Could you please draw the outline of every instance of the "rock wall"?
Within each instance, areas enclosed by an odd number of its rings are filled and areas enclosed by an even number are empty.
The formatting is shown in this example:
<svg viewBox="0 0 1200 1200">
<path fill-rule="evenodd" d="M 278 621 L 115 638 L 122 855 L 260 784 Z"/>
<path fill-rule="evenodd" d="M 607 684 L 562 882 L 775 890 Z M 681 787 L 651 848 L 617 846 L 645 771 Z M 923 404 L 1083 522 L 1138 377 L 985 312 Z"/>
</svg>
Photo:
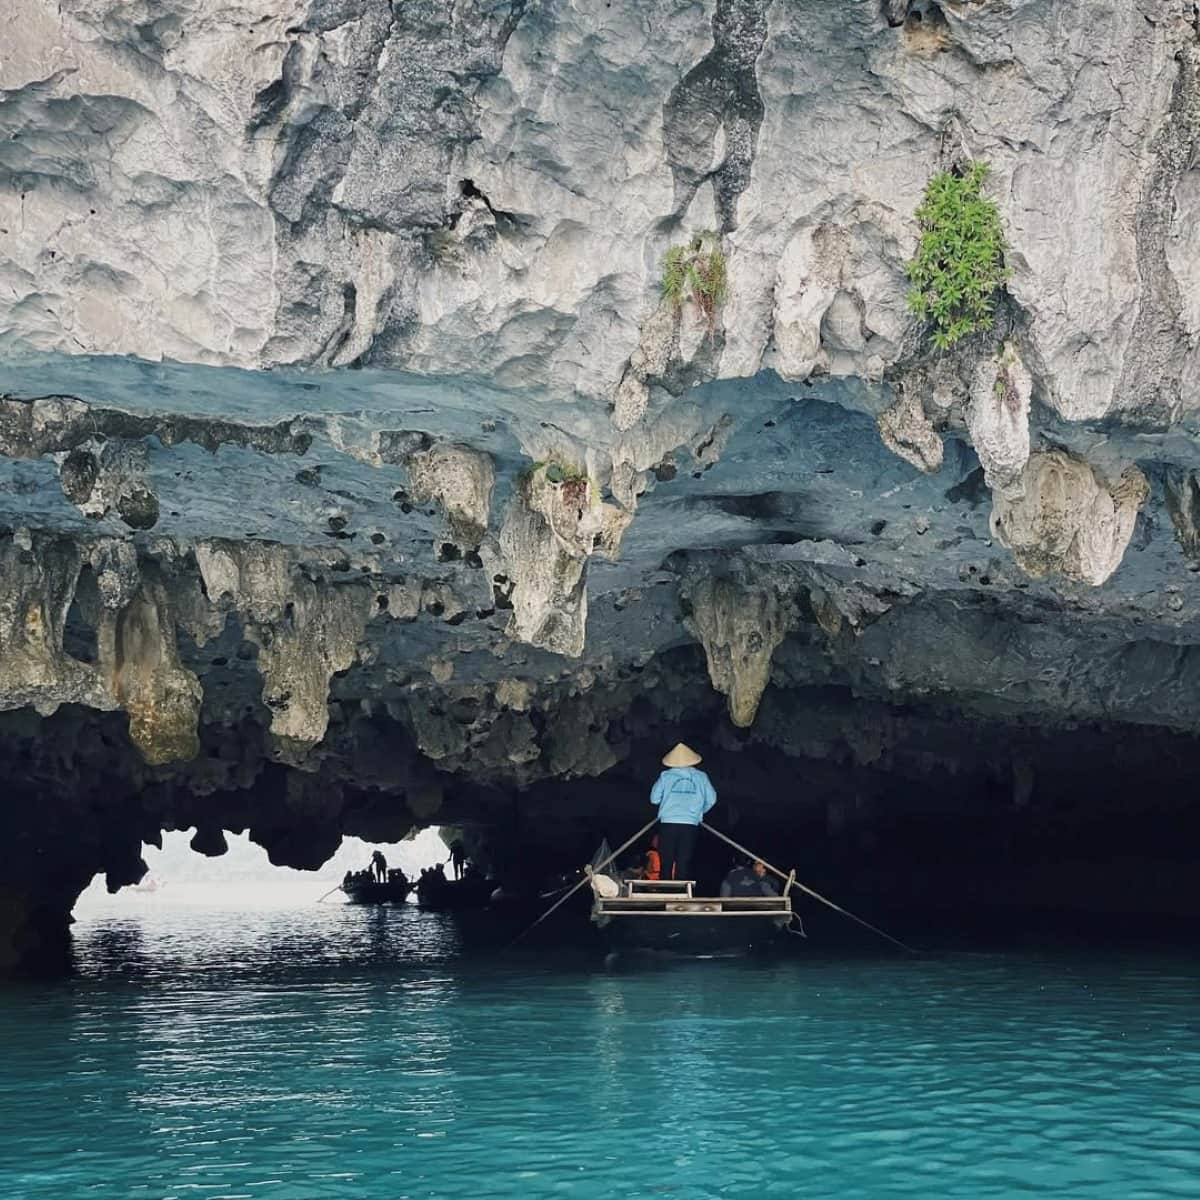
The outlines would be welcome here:
<svg viewBox="0 0 1200 1200">
<path fill-rule="evenodd" d="M 654 731 L 697 720 L 712 739 L 759 737 L 773 691 L 832 686 L 899 711 L 936 701 L 969 725 L 1035 721 L 1061 731 L 1082 720 L 1195 733 L 1192 656 L 1200 635 L 1196 521 L 1200 286 L 1196 249 L 1199 27 L 1190 0 L 791 0 L 532 0 L 429 2 L 14 0 L 0 63 L 0 702 L 31 745 L 26 710 L 122 742 L 117 778 L 196 796 L 259 796 L 255 829 L 285 857 L 314 863 L 364 804 L 377 824 L 430 820 L 464 787 L 480 820 L 498 809 L 497 792 L 614 770 L 635 752 L 637 716 Z M 993 327 L 939 353 L 908 308 L 905 264 L 917 244 L 916 208 L 933 173 L 984 159 L 1009 248 Z M 723 294 L 663 293 L 667 250 L 720 254 Z M 888 762 L 873 729 L 847 738 Z M 137 854 L 105 850 L 125 875 Z M 197 813 L 209 845 L 221 820 Z"/>
</svg>

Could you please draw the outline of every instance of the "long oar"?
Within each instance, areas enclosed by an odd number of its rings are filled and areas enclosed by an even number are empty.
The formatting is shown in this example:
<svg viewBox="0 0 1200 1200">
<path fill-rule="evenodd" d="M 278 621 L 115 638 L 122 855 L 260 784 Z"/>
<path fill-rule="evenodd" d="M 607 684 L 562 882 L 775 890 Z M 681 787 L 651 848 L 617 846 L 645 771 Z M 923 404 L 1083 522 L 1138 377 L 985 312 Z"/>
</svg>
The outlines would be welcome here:
<svg viewBox="0 0 1200 1200">
<path fill-rule="evenodd" d="M 892 936 L 833 902 L 794 878 L 794 872 L 789 876 L 775 867 L 760 856 L 755 854 L 720 831 L 702 821 L 703 827 L 741 853 L 756 861 L 760 861 L 766 867 L 780 878 L 788 882 L 789 887 L 795 887 L 822 903 L 906 951 L 914 954 L 918 952 Z"/>
<path fill-rule="evenodd" d="M 317 903 L 323 902 L 328 896 L 341 889 L 341 884 L 339 884 L 326 893 L 318 899 Z"/>
<path fill-rule="evenodd" d="M 531 925 L 514 939 L 510 945 L 514 945 L 535 928 L 575 894 L 582 887 L 589 881 L 591 876 L 586 870 L 582 878 L 564 895 Z M 592 869 L 593 872 L 601 870 L 615 859 L 657 823 L 658 818 L 655 817 L 598 865 Z"/>
</svg>

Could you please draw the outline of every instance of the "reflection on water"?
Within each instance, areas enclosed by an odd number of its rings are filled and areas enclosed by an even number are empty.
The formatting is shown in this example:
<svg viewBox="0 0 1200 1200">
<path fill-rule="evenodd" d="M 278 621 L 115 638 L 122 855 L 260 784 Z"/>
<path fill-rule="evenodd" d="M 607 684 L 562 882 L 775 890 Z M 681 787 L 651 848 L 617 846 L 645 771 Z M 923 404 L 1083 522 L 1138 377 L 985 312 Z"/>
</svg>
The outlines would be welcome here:
<svg viewBox="0 0 1200 1200">
<path fill-rule="evenodd" d="M 462 930 L 445 914 L 420 912 L 415 906 L 353 906 L 336 901 L 317 907 L 309 894 L 296 906 L 240 909 L 234 904 L 212 909 L 179 902 L 178 889 L 169 905 L 156 897 L 131 911 L 126 907 L 79 920 L 74 931 L 74 959 L 79 976 L 109 979 L 125 974 L 147 981 L 198 973 L 219 976 L 229 982 L 323 973 L 341 967 L 373 968 L 398 962 L 442 962 L 461 954 Z"/>
<path fill-rule="evenodd" d="M 76 929 L 76 976 L 58 985 L 27 984 L 0 992 L 0 1192 L 13 1197 L 274 1197 L 315 1200 L 331 1197 L 719 1196 L 894 1197 L 1200 1197 L 1200 1037 L 1196 962 L 1181 955 L 956 955 L 924 959 L 808 957 L 607 969 L 592 955 L 479 949 L 470 928 L 418 910 L 313 905 L 259 912 L 163 906 L 83 917 Z"/>
</svg>

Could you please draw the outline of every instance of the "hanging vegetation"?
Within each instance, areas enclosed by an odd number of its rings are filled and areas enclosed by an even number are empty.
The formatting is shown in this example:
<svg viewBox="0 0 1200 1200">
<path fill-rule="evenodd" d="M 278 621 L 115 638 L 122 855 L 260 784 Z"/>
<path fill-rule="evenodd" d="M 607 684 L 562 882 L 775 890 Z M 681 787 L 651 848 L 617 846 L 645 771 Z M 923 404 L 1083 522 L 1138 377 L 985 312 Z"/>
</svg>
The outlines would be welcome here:
<svg viewBox="0 0 1200 1200">
<path fill-rule="evenodd" d="M 714 332 L 716 311 L 727 292 L 726 265 L 718 234 L 712 231 L 703 231 L 692 238 L 686 245 L 671 247 L 664 258 L 662 290 L 665 297 L 678 308 L 690 298 L 704 316 L 710 335 Z"/>
<path fill-rule="evenodd" d="M 963 172 L 941 171 L 930 180 L 916 215 L 922 233 L 916 255 L 905 267 L 912 286 L 908 299 L 909 309 L 918 317 L 932 322 L 931 340 L 943 351 L 972 333 L 992 327 L 997 293 L 1010 274 L 1005 264 L 1006 245 L 998 208 L 981 191 L 990 169 L 985 162 L 972 162 Z"/>
</svg>

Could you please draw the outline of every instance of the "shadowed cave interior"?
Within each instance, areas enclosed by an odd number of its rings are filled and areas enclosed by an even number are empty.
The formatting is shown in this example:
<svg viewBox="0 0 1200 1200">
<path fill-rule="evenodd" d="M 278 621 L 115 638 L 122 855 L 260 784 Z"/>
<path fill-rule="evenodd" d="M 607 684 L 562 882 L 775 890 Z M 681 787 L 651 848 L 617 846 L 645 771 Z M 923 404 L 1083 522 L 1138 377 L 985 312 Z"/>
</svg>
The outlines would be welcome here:
<svg viewBox="0 0 1200 1200">
<path fill-rule="evenodd" d="M 1180 930 L 1200 915 L 1200 892 L 1190 860 L 1198 830 L 1192 783 L 1200 763 L 1200 744 L 1190 735 L 1129 724 L 1079 723 L 1068 729 L 967 716 L 949 706 L 894 706 L 857 700 L 846 687 L 768 687 L 753 730 L 735 730 L 705 681 L 703 656 L 690 649 L 675 652 L 672 666 L 691 703 L 668 720 L 655 693 L 639 696 L 601 730 L 622 757 L 598 777 L 542 780 L 521 788 L 494 779 L 439 775 L 402 726 L 385 715 L 355 719 L 330 738 L 352 737 L 360 769 L 377 759 L 378 786 L 350 786 L 328 770 L 312 773 L 274 762 L 247 773 L 246 786 L 207 791 L 178 779 L 150 780 L 128 739 L 126 717 L 67 706 L 46 720 L 26 711 L 0 715 L 0 767 L 9 783 L 0 836 L 4 849 L 3 929 L 8 960 L 47 968 L 65 961 L 71 907 L 95 873 L 104 872 L 110 891 L 142 876 L 141 843 L 158 844 L 161 830 L 196 828 L 192 849 L 213 856 L 225 850 L 222 830 L 247 831 L 276 864 L 315 870 L 335 852 L 344 833 L 378 841 L 398 841 L 413 827 L 444 823 L 463 827 L 474 857 L 539 912 L 536 890 L 557 873 L 578 871 L 605 836 L 614 848 L 648 819 L 647 793 L 663 750 L 677 737 L 701 748 L 720 797 L 711 823 L 823 893 L 910 942 L 949 936 L 969 941 L 1033 935 L 1148 936 Z M 251 719 L 232 731 L 205 730 L 201 762 L 242 750 L 251 762 L 265 731 Z M 713 887 L 736 857 L 727 847 L 701 835 L 695 874 Z M 799 908 L 817 938 L 842 942 L 854 928 L 799 897 Z M 582 918 L 564 916 L 576 936 L 589 936 Z"/>
</svg>

